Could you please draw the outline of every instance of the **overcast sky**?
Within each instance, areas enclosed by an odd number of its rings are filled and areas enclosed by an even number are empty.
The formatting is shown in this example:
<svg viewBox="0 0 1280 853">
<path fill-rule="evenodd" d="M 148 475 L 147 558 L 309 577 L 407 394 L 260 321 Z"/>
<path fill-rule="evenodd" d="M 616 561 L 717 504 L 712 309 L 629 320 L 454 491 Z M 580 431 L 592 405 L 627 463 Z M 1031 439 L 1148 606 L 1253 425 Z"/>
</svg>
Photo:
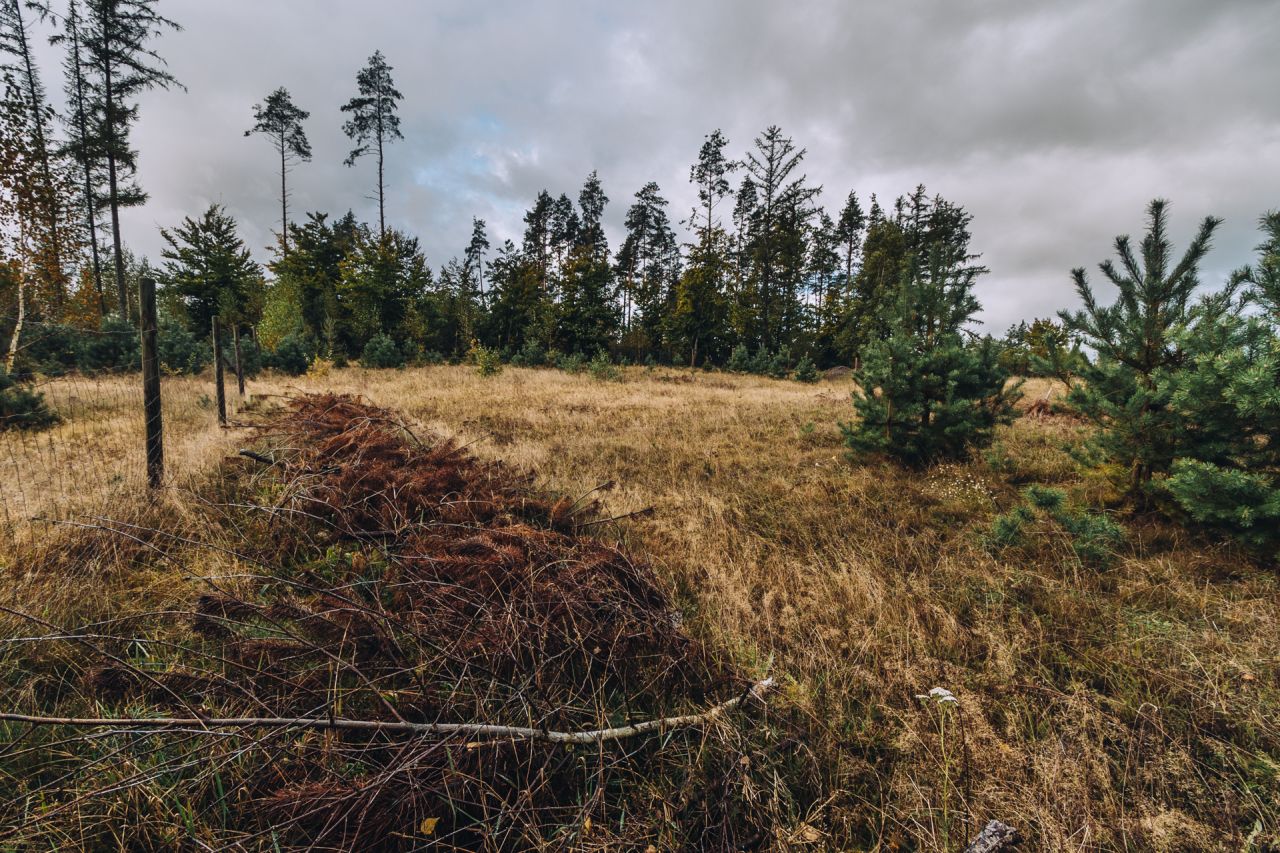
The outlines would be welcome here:
<svg viewBox="0 0 1280 853">
<path fill-rule="evenodd" d="M 418 235 L 436 268 L 465 247 L 473 214 L 489 221 L 491 238 L 520 240 L 522 214 L 540 188 L 575 196 L 587 173 L 597 168 L 611 201 L 606 214 L 614 246 L 631 196 L 648 180 L 657 180 L 679 221 L 694 201 L 687 174 L 705 133 L 721 127 L 739 157 L 763 128 L 776 123 L 808 152 L 804 169 L 836 211 L 850 188 L 887 202 L 921 182 L 974 213 L 974 244 L 992 271 L 979 290 L 989 331 L 1075 303 L 1067 271 L 1103 260 L 1116 233 L 1141 231 L 1144 204 L 1155 195 L 1172 199 L 1175 234 L 1183 242 L 1206 213 L 1226 218 L 1203 278 L 1210 283 L 1251 258 L 1258 215 L 1280 205 L 1280 2 L 1276 0 L 884 0 L 646 0 L 642 2 L 527 0 L 160 0 L 159 10 L 185 27 L 155 43 L 189 91 L 147 94 L 134 138 L 150 203 L 125 215 L 125 242 L 155 260 L 161 243 L 158 230 L 219 201 L 235 215 L 260 260 L 278 223 L 278 171 L 267 139 L 244 137 L 255 103 L 281 85 L 312 115 L 306 126 L 316 156 L 293 172 L 291 212 L 348 210 L 376 222 L 374 161 L 366 159 L 347 169 L 339 108 L 354 92 L 354 75 L 376 48 L 385 52 L 400 90 L 404 140 L 388 150 L 388 223 Z M 60 87 L 52 52 L 44 70 L 51 91 Z"/>
</svg>

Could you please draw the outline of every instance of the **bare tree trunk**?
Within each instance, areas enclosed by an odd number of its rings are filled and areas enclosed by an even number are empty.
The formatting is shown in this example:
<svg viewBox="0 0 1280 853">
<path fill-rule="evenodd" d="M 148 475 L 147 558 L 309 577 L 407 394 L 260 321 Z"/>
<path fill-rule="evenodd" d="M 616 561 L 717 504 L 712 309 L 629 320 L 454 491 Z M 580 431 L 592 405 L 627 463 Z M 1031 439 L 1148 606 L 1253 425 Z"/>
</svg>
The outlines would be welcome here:
<svg viewBox="0 0 1280 853">
<path fill-rule="evenodd" d="M 281 161 L 281 190 L 282 212 L 282 229 L 281 234 L 283 255 L 287 256 L 288 250 L 288 243 L 287 190 L 286 179 L 287 169 L 286 150 L 285 143 L 282 137 L 280 145 Z M 237 332 L 237 343 L 238 341 L 238 330 Z"/>
<path fill-rule="evenodd" d="M 84 191 L 94 282 L 100 316 L 106 316 L 105 297 L 103 290 L 101 263 L 97 233 L 96 202 L 93 184 L 92 163 L 88 153 L 88 133 L 84 102 L 85 98 L 78 24 L 78 18 L 73 17 L 70 28 L 71 36 L 71 59 L 74 76 L 75 108 L 75 127 L 81 147 L 80 156 L 83 162 L 84 176 Z M 75 15 L 74 5 L 71 14 Z"/>
<path fill-rule="evenodd" d="M 17 302 L 15 324 L 6 358 L 5 367 L 5 372 L 12 375 L 20 343 L 20 339 L 25 322 L 26 290 L 26 277 L 20 269 L 17 279 Z"/>
<path fill-rule="evenodd" d="M 384 178 L 384 160 L 382 135 L 380 129 L 378 139 L 378 197 L 379 207 L 380 237 L 385 238 L 385 231 Z"/>
<path fill-rule="evenodd" d="M 101 261 L 98 242 L 95 203 L 92 185 L 91 167 L 86 157 L 85 166 L 85 192 L 87 211 L 87 217 L 94 284 L 100 316 L 106 316 L 105 297 L 103 290 Z"/>
<path fill-rule="evenodd" d="M 106 119 L 107 132 L 111 140 L 107 152 L 109 184 L 109 196 L 114 254 L 114 264 L 117 288 L 118 306 L 121 318 L 125 321 L 129 320 L 127 289 L 124 273 L 123 248 L 120 229 L 117 163 L 114 149 L 116 132 L 114 115 L 115 111 L 114 92 L 110 66 L 108 63 L 104 71 Z"/>
</svg>

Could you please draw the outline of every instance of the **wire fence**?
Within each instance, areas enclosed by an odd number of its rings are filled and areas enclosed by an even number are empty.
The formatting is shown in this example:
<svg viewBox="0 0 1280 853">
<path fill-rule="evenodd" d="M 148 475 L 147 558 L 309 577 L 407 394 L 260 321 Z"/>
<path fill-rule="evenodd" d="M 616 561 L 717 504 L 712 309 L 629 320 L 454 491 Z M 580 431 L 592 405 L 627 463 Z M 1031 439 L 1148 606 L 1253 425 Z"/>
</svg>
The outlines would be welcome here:
<svg viewBox="0 0 1280 853">
<path fill-rule="evenodd" d="M 0 432 L 0 553 L 9 555 L 53 524 L 80 516 L 101 514 L 140 499 L 147 491 L 145 433 L 142 375 L 131 373 L 91 375 L 74 374 L 41 379 L 32 384 L 59 419 L 55 425 L 41 430 L 8 429 Z M 182 487 L 226 452 L 226 440 L 217 423 L 212 380 L 207 376 L 166 376 L 161 381 L 165 450 L 168 463 L 165 486 Z M 239 398 L 229 394 L 233 407 Z"/>
</svg>

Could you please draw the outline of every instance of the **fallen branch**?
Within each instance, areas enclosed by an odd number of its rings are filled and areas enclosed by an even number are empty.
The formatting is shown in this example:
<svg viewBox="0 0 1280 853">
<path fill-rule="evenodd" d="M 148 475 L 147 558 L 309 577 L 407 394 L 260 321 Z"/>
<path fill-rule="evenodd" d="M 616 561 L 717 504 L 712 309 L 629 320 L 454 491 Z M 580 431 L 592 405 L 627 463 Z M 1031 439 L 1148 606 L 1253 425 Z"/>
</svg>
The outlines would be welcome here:
<svg viewBox="0 0 1280 853">
<path fill-rule="evenodd" d="M 652 515 L 656 512 L 656 507 L 651 506 L 642 509 L 607 518 L 600 519 L 584 522 L 574 526 L 578 529 L 635 518 L 644 518 Z"/>
<path fill-rule="evenodd" d="M 736 708 L 752 697 L 759 698 L 775 686 L 774 679 L 768 678 L 753 685 L 742 694 L 713 707 L 703 713 L 655 719 L 618 727 L 572 732 L 554 731 L 536 728 L 474 723 L 424 723 L 360 720 L 340 718 L 284 718 L 262 717 L 227 718 L 92 718 L 46 717 L 0 712 L 0 721 L 62 726 L 164 729 L 171 728 L 297 728 L 331 730 L 335 729 L 419 735 L 458 735 L 543 741 L 561 744 L 592 744 L 625 739 L 649 733 L 693 726 L 707 723 Z"/>
<path fill-rule="evenodd" d="M 249 449 L 239 449 L 238 455 L 261 463 L 269 466 L 273 466 L 277 464 L 277 460 L 265 455 Z"/>
</svg>

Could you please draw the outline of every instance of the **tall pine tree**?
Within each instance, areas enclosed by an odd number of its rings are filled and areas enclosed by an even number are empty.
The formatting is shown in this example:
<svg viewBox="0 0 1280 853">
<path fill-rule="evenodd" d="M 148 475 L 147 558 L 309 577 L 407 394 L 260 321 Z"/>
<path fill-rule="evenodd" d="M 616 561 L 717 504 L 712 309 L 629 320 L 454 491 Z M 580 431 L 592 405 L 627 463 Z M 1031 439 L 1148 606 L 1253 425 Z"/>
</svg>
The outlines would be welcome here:
<svg viewBox="0 0 1280 853">
<path fill-rule="evenodd" d="M 464 261 L 464 273 L 467 279 L 468 285 L 477 295 L 479 303 L 482 308 L 486 305 L 485 280 L 485 254 L 490 248 L 490 243 L 486 231 L 486 224 L 484 220 L 473 217 L 471 238 L 466 249 Z"/>
<path fill-rule="evenodd" d="M 613 274 L 609 264 L 609 250 L 603 227 L 603 213 L 608 201 L 597 174 L 593 169 L 579 194 L 580 221 L 576 242 L 565 263 L 561 278 L 559 298 L 556 304 L 557 320 L 557 343 L 567 352 L 591 355 L 608 348 L 615 338 L 619 320 L 615 304 L 612 299 Z"/>
<path fill-rule="evenodd" d="M 341 107 L 341 111 L 350 115 L 342 130 L 356 144 L 344 162 L 348 167 L 353 166 L 357 160 L 372 150 L 377 158 L 377 194 L 379 213 L 379 234 L 386 235 L 385 200 L 385 147 L 393 141 L 403 139 L 397 107 L 403 96 L 396 88 L 391 75 L 392 67 L 388 65 L 381 51 L 377 51 L 370 58 L 366 67 L 357 74 L 357 94 Z"/>
<path fill-rule="evenodd" d="M 754 150 L 748 153 L 745 166 L 752 190 L 750 207 L 744 205 L 745 193 L 738 194 L 745 225 L 742 248 L 749 284 L 755 292 L 756 317 L 753 324 L 755 343 L 770 350 L 789 344 L 789 336 L 796 331 L 800 313 L 798 299 L 804 275 L 809 223 L 815 212 L 813 199 L 822 188 L 808 185 L 806 177 L 797 172 L 806 154 L 776 126 L 770 126 L 754 142 Z"/>
<path fill-rule="evenodd" d="M 728 340 L 730 256 L 730 239 L 717 215 L 718 205 L 733 194 L 728 177 L 741 165 L 726 156 L 727 140 L 718 128 L 705 137 L 696 162 L 690 168 L 689 180 L 696 188 L 698 203 L 692 210 L 686 224 L 693 229 L 695 238 L 683 273 L 678 279 L 668 326 L 673 345 L 688 351 L 691 367 L 696 366 L 700 355 L 705 359 L 721 357 Z"/>
<path fill-rule="evenodd" d="M 679 248 L 666 211 L 667 202 L 656 183 L 650 182 L 637 192 L 625 220 L 626 236 L 617 254 L 615 269 L 623 310 L 623 328 L 629 332 L 636 324 L 643 335 L 643 346 L 652 352 L 664 342 L 666 336 L 664 328 L 673 306 L 675 283 L 679 275 Z"/>
<path fill-rule="evenodd" d="M 280 195 L 282 216 L 280 237 L 284 253 L 288 253 L 288 198 L 287 175 L 291 164 L 300 161 L 310 161 L 312 155 L 310 145 L 302 124 L 311 114 L 296 106 L 287 90 L 282 86 L 267 96 L 263 103 L 254 106 L 255 126 L 244 133 L 246 137 L 256 133 L 266 135 L 278 154 L 280 169 Z"/>
<path fill-rule="evenodd" d="M 95 121 L 86 71 L 86 63 L 81 35 L 81 19 L 77 0 L 69 0 L 62 33 L 53 38 L 52 43 L 64 45 L 64 91 L 68 107 L 63 120 L 69 135 L 60 153 L 70 158 L 78 170 L 79 203 L 83 224 L 84 237 L 90 252 L 90 268 L 99 318 L 107 313 L 102 270 L 99 224 L 102 204 L 103 164 L 105 159 L 104 130 L 100 121 Z"/>
<path fill-rule="evenodd" d="M 120 208 L 145 203 L 146 196 L 133 180 L 137 170 L 137 154 L 129 143 L 129 131 L 138 115 L 137 97 L 152 89 L 185 88 L 165 69 L 163 58 L 148 44 L 166 30 L 179 31 L 181 26 L 156 12 L 157 0 L 86 0 L 84 25 L 80 33 L 85 52 L 85 77 L 94 116 L 91 120 L 100 128 L 100 154 L 106 163 L 107 181 L 106 204 L 110 212 L 117 305 L 121 318 L 129 318 L 128 286 L 125 274 L 124 248 L 120 225 Z"/>
</svg>

